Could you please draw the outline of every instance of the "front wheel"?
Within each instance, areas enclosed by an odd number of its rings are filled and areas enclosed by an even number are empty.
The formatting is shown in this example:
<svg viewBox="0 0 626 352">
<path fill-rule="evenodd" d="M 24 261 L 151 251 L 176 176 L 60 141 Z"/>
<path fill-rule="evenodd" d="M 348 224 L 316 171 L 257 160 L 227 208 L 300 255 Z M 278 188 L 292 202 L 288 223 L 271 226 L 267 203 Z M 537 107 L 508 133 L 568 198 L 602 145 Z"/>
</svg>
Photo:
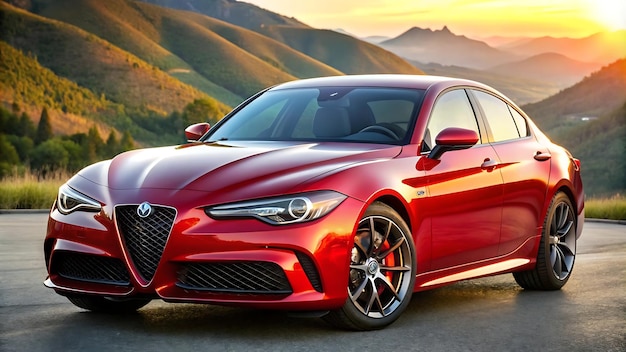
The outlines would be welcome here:
<svg viewBox="0 0 626 352">
<path fill-rule="evenodd" d="M 541 240 L 538 252 L 536 267 L 532 270 L 513 273 L 516 282 L 525 289 L 542 290 L 557 290 L 564 286 L 569 279 L 574 265 L 576 250 L 576 218 L 572 204 L 568 196 L 562 192 L 558 192 L 553 198 L 544 222 Z"/>
<path fill-rule="evenodd" d="M 104 297 L 88 295 L 72 295 L 67 296 L 68 300 L 76 306 L 90 311 L 102 313 L 113 313 L 117 314 L 132 313 L 148 304 L 152 300 L 148 299 L 116 300 L 112 300 Z"/>
<path fill-rule="evenodd" d="M 402 218 L 390 207 L 382 203 L 377 202 L 370 206 L 359 223 L 354 240 L 354 246 L 352 250 L 348 285 L 347 283 L 348 298 L 345 304 L 339 309 L 331 312 L 323 318 L 333 325 L 343 328 L 354 330 L 369 330 L 383 328 L 396 320 L 406 308 L 412 295 L 416 271 L 416 262 L 415 251 L 410 230 Z"/>
</svg>

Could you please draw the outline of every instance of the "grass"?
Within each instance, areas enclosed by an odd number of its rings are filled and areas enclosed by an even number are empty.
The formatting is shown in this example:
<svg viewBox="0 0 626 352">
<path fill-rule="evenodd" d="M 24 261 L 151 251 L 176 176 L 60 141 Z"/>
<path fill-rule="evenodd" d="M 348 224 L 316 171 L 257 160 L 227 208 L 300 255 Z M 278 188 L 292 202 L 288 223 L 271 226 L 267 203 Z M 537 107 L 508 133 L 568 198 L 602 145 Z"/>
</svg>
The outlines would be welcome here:
<svg viewBox="0 0 626 352">
<path fill-rule="evenodd" d="M 618 194 L 611 197 L 605 198 L 593 198 L 585 200 L 585 216 L 588 218 L 607 219 L 616 220 L 626 220 L 626 196 Z"/>
<path fill-rule="evenodd" d="M 0 180 L 0 209 L 49 209 L 56 198 L 59 186 L 72 176 L 66 172 L 54 172 L 45 177 L 40 177 L 28 171 L 23 174 L 10 176 Z"/>
<path fill-rule="evenodd" d="M 56 197 L 59 186 L 72 176 L 66 172 L 55 172 L 44 178 L 40 177 L 28 171 L 21 175 L 16 175 L 0 180 L 0 209 L 49 209 Z M 618 194 L 611 197 L 603 198 L 591 198 L 585 200 L 585 214 L 587 218 L 607 219 L 616 220 L 626 220 L 626 196 Z"/>
</svg>

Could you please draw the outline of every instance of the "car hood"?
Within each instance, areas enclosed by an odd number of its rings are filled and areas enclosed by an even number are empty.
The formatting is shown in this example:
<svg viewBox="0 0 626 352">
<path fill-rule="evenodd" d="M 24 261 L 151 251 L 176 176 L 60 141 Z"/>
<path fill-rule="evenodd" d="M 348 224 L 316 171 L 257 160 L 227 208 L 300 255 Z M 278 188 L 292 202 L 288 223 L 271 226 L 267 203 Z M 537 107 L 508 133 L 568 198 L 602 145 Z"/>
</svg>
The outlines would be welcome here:
<svg viewBox="0 0 626 352">
<path fill-rule="evenodd" d="M 180 146 L 144 149 L 127 152 L 119 155 L 107 163 L 100 163 L 82 171 L 79 176 L 114 190 L 147 189 L 188 190 L 211 192 L 234 192 L 252 188 L 263 189 L 266 194 L 286 192 L 310 179 L 354 165 L 394 157 L 402 150 L 400 146 L 347 143 L 305 143 L 283 142 L 233 142 L 226 141 L 213 143 L 194 143 Z"/>
</svg>

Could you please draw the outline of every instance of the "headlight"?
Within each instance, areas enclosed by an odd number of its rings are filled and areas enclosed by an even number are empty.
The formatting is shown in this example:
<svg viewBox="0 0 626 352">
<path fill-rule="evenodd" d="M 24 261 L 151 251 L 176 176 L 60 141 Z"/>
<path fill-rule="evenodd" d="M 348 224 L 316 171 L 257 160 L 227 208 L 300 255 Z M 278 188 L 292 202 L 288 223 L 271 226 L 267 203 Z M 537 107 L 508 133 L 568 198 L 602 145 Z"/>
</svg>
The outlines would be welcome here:
<svg viewBox="0 0 626 352">
<path fill-rule="evenodd" d="M 238 218 L 253 217 L 274 225 L 289 224 L 314 220 L 324 216 L 338 206 L 342 201 L 346 199 L 346 195 L 331 191 L 320 191 L 289 196 L 234 203 L 205 208 L 205 212 L 210 216 L 216 218 Z"/>
<path fill-rule="evenodd" d="M 59 211 L 64 214 L 68 214 L 74 211 L 80 210 L 87 211 L 92 211 L 96 212 L 101 210 L 101 204 L 95 200 L 73 189 L 65 183 L 59 189 L 57 200 L 57 206 Z"/>
</svg>

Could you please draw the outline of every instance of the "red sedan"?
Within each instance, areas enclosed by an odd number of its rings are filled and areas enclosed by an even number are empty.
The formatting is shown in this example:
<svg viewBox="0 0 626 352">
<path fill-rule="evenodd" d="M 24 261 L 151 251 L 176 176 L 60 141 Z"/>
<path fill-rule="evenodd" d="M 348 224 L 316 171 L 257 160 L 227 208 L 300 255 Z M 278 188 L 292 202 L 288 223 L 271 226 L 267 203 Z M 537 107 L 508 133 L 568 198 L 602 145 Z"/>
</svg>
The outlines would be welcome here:
<svg viewBox="0 0 626 352">
<path fill-rule="evenodd" d="M 241 104 L 214 126 L 203 123 L 187 127 L 188 144 L 131 151 L 85 168 L 62 186 L 50 214 L 44 247 L 48 276 L 44 283 L 79 307 L 92 311 L 121 312 L 138 310 L 155 297 L 169 302 L 202 302 L 311 312 L 340 327 L 361 330 L 381 328 L 395 321 L 406 308 L 413 293 L 466 279 L 509 272 L 524 289 L 559 290 L 570 278 L 583 225 L 584 204 L 579 162 L 565 149 L 552 143 L 517 106 L 493 88 L 472 81 L 430 76 L 366 75 L 317 78 L 286 83 L 264 90 Z"/>
</svg>

